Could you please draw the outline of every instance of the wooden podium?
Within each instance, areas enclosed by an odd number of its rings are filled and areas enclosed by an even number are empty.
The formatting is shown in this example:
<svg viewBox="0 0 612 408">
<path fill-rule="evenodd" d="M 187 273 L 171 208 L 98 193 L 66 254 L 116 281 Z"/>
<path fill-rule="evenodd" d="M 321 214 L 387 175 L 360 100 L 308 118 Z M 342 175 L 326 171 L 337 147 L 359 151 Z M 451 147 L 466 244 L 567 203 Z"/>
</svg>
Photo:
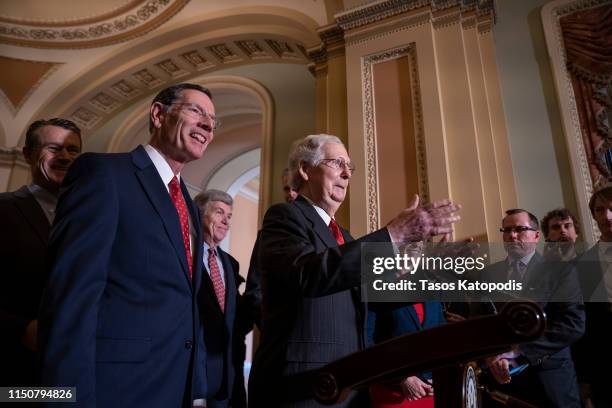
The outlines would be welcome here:
<svg viewBox="0 0 612 408">
<path fill-rule="evenodd" d="M 478 367 L 472 362 L 481 358 L 502 353 L 510 350 L 512 345 L 537 339 L 542 335 L 545 329 L 545 314 L 537 304 L 530 302 L 516 302 L 507 304 L 499 314 L 471 319 L 441 326 L 389 340 L 357 353 L 352 354 L 326 365 L 318 371 L 313 384 L 315 397 L 322 403 L 330 405 L 342 401 L 351 390 L 366 387 L 376 383 L 397 383 L 407 376 L 429 371 L 433 372 L 435 388 L 435 407 L 452 408 L 479 408 L 480 395 L 477 378 Z"/>
</svg>

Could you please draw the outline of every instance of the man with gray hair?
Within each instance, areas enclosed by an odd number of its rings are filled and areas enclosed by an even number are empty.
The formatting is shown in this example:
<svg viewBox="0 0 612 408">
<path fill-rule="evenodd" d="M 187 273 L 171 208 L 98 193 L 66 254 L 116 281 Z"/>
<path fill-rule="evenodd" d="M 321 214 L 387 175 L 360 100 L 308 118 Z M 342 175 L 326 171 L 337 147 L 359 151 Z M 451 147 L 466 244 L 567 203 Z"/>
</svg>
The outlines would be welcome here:
<svg viewBox="0 0 612 408">
<path fill-rule="evenodd" d="M 207 408 L 229 407 L 236 378 L 244 378 L 235 369 L 233 356 L 234 332 L 238 297 L 239 299 L 238 287 L 240 283 L 239 264 L 237 260 L 219 247 L 229 231 L 233 210 L 233 199 L 227 192 L 211 189 L 197 195 L 194 199 L 195 204 L 199 207 L 201 214 L 203 237 L 203 263 L 205 270 L 203 274 L 201 289 L 198 294 L 198 301 L 200 309 L 200 315 L 204 328 L 204 337 L 207 353 L 206 365 L 208 385 Z"/>
<path fill-rule="evenodd" d="M 365 348 L 365 304 L 359 299 L 359 287 L 361 283 L 361 244 L 368 242 L 388 242 L 397 243 L 422 241 L 436 235 L 450 234 L 454 223 L 461 218 L 454 214 L 460 207 L 447 200 L 436 201 L 425 206 L 418 206 L 418 197 L 385 227 L 355 241 L 346 230 L 339 227 L 334 216 L 345 198 L 350 179 L 355 169 L 343 144 L 335 135 L 310 135 L 294 143 L 289 158 L 290 185 L 300 193 L 295 201 L 272 206 L 264 217 L 258 252 L 258 268 L 261 272 L 263 296 L 262 337 L 252 368 L 249 386 L 249 404 L 256 407 L 319 407 L 311 392 L 311 373 L 325 364 Z M 367 395 L 353 393 L 340 406 L 368 406 Z"/>
</svg>

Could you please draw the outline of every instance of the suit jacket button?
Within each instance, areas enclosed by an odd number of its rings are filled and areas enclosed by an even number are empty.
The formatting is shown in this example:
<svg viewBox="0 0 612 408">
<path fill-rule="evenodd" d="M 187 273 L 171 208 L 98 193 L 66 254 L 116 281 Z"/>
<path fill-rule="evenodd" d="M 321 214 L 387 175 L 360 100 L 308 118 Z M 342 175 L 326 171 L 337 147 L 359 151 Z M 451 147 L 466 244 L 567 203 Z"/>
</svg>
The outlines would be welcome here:
<svg viewBox="0 0 612 408">
<path fill-rule="evenodd" d="M 192 341 L 190 340 L 189 340 L 185 342 L 185 348 L 187 349 L 191 349 L 193 345 Z"/>
</svg>

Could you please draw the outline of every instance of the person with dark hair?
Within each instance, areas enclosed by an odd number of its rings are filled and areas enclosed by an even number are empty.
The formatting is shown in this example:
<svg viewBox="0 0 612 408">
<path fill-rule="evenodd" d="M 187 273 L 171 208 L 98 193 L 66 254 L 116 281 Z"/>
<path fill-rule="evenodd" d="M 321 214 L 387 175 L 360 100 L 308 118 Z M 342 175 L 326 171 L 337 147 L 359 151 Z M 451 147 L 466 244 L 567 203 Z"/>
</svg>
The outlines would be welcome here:
<svg viewBox="0 0 612 408">
<path fill-rule="evenodd" d="M 0 374 L 0 385 L 35 385 L 35 354 L 37 346 L 38 309 L 46 279 L 45 267 L 49 232 L 54 219 L 59 189 L 69 167 L 82 150 L 81 130 L 70 120 L 59 118 L 34 121 L 27 130 L 23 154 L 30 167 L 31 183 L 13 192 L 0 193 L 0 256 L 3 262 L 3 272 L 0 276 L 0 325 L 3 334 L 0 338 L 0 360 L 4 364 Z"/>
<path fill-rule="evenodd" d="M 189 195 L 180 173 L 185 164 L 201 158 L 214 137 L 213 131 L 218 124 L 209 91 L 199 85 L 184 83 L 161 90 L 151 104 L 149 112 L 151 135 L 149 143 L 128 153 L 108 154 L 83 154 L 72 166 L 65 180 L 50 241 L 50 261 L 49 284 L 42 301 L 39 320 L 41 378 L 43 386 L 76 386 L 76 406 L 119 406 L 190 407 L 194 404 L 202 405 L 206 396 L 205 351 L 196 298 L 202 277 L 202 240 L 200 214 Z"/>
<path fill-rule="evenodd" d="M 560 208 L 548 212 L 543 218 L 541 222 L 541 227 L 547 244 L 544 249 L 544 257 L 551 257 L 562 260 L 569 261 L 576 258 L 577 254 L 575 243 L 578 237 L 579 224 L 575 216 L 567 208 Z"/>
<path fill-rule="evenodd" d="M 575 271 L 571 264 L 564 262 L 550 262 L 535 250 L 540 237 L 537 218 L 528 211 L 521 209 L 507 210 L 500 230 L 507 255 L 506 259 L 491 265 L 482 271 L 481 280 L 488 282 L 518 282 L 525 288 L 516 296 L 529 298 L 531 289 L 537 288 L 540 294 L 536 300 L 545 311 L 547 318 L 546 330 L 540 338 L 534 341 L 518 345 L 512 351 L 485 359 L 487 366 L 499 390 L 539 407 L 580 408 L 580 400 L 576 376 L 570 353 L 570 345 L 579 339 L 584 331 L 585 318 L 580 291 Z M 504 304 L 489 302 L 493 308 L 501 308 Z M 510 373 L 516 369 L 516 375 Z M 490 406 L 498 406 L 494 403 Z"/>
<path fill-rule="evenodd" d="M 577 219 L 570 210 L 563 208 L 558 208 L 549 212 L 542 218 L 541 225 L 542 231 L 546 240 L 548 241 L 557 242 L 569 241 L 574 242 L 577 240 L 580 225 Z"/>
<path fill-rule="evenodd" d="M 609 350 L 612 339 L 610 332 L 612 325 L 612 187 L 606 187 L 594 193 L 589 202 L 589 207 L 593 218 L 597 224 L 601 235 L 599 241 L 575 261 L 585 302 L 586 322 L 585 336 L 574 346 L 574 357 L 583 400 L 592 404 L 594 408 L 612 407 L 612 394 L 609 389 L 612 382 L 612 376 L 606 368 L 612 366 L 612 355 Z"/>
<path fill-rule="evenodd" d="M 236 406 L 235 398 L 245 397 L 242 370 L 244 359 L 244 339 L 237 334 L 235 328 L 240 296 L 238 290 L 239 286 L 243 280 L 239 273 L 239 262 L 220 247 L 230 228 L 233 211 L 233 198 L 227 193 L 221 190 L 211 189 L 198 194 L 193 200 L 201 211 L 203 238 L 203 263 L 205 271 L 203 275 L 201 288 L 198 295 L 198 301 L 200 308 L 200 315 L 206 329 L 204 333 L 207 355 L 207 368 L 208 390 L 207 406 L 210 408 Z M 244 391 L 235 396 L 233 392 L 238 386 Z"/>
<path fill-rule="evenodd" d="M 282 181 L 284 197 L 287 203 L 293 202 L 297 197 L 298 193 L 293 187 L 290 183 L 289 176 L 289 168 L 285 168 L 283 171 L 281 181 Z"/>
</svg>

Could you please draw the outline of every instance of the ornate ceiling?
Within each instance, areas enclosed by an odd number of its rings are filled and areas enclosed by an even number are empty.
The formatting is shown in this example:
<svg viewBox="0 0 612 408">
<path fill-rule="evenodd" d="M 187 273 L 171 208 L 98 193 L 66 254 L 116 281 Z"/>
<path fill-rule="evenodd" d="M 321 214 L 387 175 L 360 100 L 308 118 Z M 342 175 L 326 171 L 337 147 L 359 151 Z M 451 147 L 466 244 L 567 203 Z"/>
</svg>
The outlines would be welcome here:
<svg viewBox="0 0 612 408">
<path fill-rule="evenodd" d="M 189 0 L 115 0 L 102 2 L 89 0 L 76 2 L 68 0 L 58 0 L 42 2 L 33 0 L 10 1 L 4 2 L 0 19 L 0 41 L 23 46 L 46 48 L 77 48 L 96 47 L 126 41 L 156 28 L 172 17 L 184 7 Z"/>
<path fill-rule="evenodd" d="M 326 23 L 327 13 L 325 0 L 279 0 L 275 1 L 247 0 L 206 1 L 201 0 L 108 0 L 103 2 L 91 0 L 46 0 L 3 0 L 0 4 L 0 69 L 4 74 L 0 79 L 0 146 L 7 148 L 21 144 L 28 124 L 37 118 L 57 116 L 69 117 L 83 128 L 86 142 L 104 124 L 170 83 L 190 80 L 235 67 L 257 64 L 279 63 L 306 66 L 309 62 L 306 49 L 318 44 L 317 27 Z"/>
</svg>

